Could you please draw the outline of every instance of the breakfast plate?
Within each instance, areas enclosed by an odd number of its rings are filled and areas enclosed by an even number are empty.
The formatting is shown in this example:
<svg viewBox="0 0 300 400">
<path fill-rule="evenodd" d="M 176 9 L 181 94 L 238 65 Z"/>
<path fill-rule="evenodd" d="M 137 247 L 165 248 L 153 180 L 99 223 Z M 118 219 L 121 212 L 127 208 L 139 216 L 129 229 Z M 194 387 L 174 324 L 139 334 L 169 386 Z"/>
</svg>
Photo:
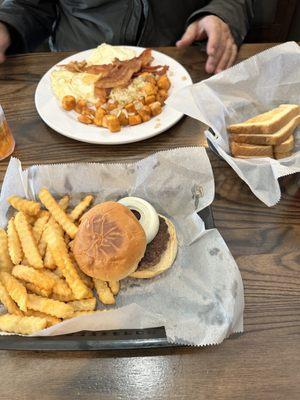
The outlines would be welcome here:
<svg viewBox="0 0 300 400">
<path fill-rule="evenodd" d="M 113 133 L 102 127 L 82 124 L 77 119 L 77 115 L 74 111 L 68 112 L 63 109 L 53 91 L 51 84 L 51 75 L 58 67 L 58 65 L 67 64 L 73 61 L 80 61 L 88 59 L 91 55 L 94 49 L 90 49 L 73 55 L 63 60 L 57 65 L 53 66 L 41 79 L 37 87 L 35 95 L 35 104 L 38 112 L 43 121 L 50 127 L 59 133 L 72 139 L 84 142 L 96 144 L 113 145 L 137 142 L 157 135 L 167 130 L 179 121 L 184 114 L 173 109 L 166 104 L 159 115 L 139 125 L 122 127 L 121 131 Z M 169 65 L 168 76 L 171 82 L 171 87 L 168 95 L 172 95 L 185 86 L 192 84 L 192 80 L 189 74 L 183 66 L 170 57 L 157 51 L 152 50 L 152 55 L 154 59 L 152 65 Z M 137 56 L 141 54 L 144 49 L 140 47 L 122 46 L 122 48 L 129 50 L 134 50 Z"/>
</svg>

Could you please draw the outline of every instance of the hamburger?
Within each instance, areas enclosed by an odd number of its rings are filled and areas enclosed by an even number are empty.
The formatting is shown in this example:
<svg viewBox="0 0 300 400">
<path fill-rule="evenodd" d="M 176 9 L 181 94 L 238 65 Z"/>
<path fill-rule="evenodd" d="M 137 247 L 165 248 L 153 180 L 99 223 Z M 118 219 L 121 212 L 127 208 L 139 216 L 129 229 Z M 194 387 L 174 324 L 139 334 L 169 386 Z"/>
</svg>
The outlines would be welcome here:
<svg viewBox="0 0 300 400">
<path fill-rule="evenodd" d="M 96 205 L 84 214 L 74 241 L 73 250 L 74 256 L 81 270 L 90 277 L 106 281 L 118 281 L 129 276 L 135 278 L 151 278 L 161 273 L 172 266 L 177 254 L 177 241 L 175 228 L 171 221 L 162 215 L 158 215 L 152 206 L 144 200 L 132 197 L 128 197 L 118 202 L 109 201 Z"/>
</svg>

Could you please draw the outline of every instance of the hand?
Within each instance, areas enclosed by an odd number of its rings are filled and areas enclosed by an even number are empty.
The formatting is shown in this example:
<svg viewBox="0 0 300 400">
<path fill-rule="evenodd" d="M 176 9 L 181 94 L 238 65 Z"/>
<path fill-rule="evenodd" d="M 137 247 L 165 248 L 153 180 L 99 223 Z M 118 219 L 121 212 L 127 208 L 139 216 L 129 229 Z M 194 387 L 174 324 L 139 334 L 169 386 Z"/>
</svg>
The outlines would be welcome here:
<svg viewBox="0 0 300 400">
<path fill-rule="evenodd" d="M 11 40 L 10 39 L 10 35 L 6 25 L 0 22 L 0 63 L 3 63 L 5 60 L 5 53 L 10 44 Z"/>
<path fill-rule="evenodd" d="M 208 39 L 206 51 L 208 56 L 205 68 L 207 73 L 217 73 L 232 66 L 237 56 L 237 48 L 230 30 L 229 26 L 218 17 L 213 15 L 209 15 L 195 21 L 189 25 L 181 39 L 176 44 L 176 46 L 181 47 L 191 45 L 194 41 Z"/>
</svg>

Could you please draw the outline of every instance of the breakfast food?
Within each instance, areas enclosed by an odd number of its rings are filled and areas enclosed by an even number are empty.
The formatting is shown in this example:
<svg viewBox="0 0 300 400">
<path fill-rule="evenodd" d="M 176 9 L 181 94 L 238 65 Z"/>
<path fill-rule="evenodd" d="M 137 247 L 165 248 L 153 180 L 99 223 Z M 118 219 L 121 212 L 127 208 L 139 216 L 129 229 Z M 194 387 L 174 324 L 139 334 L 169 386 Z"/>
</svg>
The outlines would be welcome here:
<svg viewBox="0 0 300 400">
<path fill-rule="evenodd" d="M 150 65 L 153 60 L 151 49 L 144 50 L 139 56 L 135 56 L 135 51 L 119 46 L 112 46 L 102 43 L 87 60 L 79 61 L 73 61 L 65 65 L 60 65 L 58 69 L 54 70 L 51 75 L 52 89 L 59 100 L 64 110 L 76 112 L 78 121 L 85 124 L 91 124 L 106 128 L 111 132 L 119 132 L 122 126 L 133 126 L 148 121 L 154 116 L 160 114 L 168 93 L 171 83 L 167 75 L 168 66 Z"/>
<path fill-rule="evenodd" d="M 272 157 L 278 159 L 290 156 L 292 154 L 294 146 L 294 139 L 293 135 L 294 131 L 300 124 L 300 106 L 289 104 L 283 104 L 278 107 L 265 113 L 252 118 L 242 123 L 231 125 L 228 128 L 231 152 L 234 157 L 244 158 L 259 157 Z"/>
<path fill-rule="evenodd" d="M 42 188 L 38 194 L 42 204 L 20 198 L 12 202 L 18 209 L 8 222 L 7 233 L 4 229 L 0 230 L 0 301 L 6 309 L 6 314 L 0 315 L 0 330 L 13 333 L 30 334 L 54 325 L 66 319 L 97 312 L 97 295 L 102 307 L 114 306 L 121 287 L 120 280 L 127 278 L 150 278 L 159 274 L 171 267 L 176 257 L 177 245 L 175 228 L 169 219 L 158 214 L 152 205 L 142 199 L 134 197 L 126 197 L 117 202 L 111 201 L 98 204 L 87 211 L 93 201 L 93 195 L 87 195 L 69 211 L 69 195 L 57 201 L 47 189 Z M 40 211 L 35 215 L 24 212 L 29 209 L 27 204 L 33 204 Z M 49 262 L 49 253 L 52 258 Z"/>
</svg>

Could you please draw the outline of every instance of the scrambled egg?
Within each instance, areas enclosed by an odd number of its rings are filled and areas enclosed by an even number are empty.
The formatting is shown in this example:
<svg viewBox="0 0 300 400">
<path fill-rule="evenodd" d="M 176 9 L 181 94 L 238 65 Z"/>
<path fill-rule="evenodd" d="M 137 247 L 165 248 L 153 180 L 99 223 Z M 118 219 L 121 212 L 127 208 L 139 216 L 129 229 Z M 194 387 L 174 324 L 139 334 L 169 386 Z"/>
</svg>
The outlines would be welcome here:
<svg viewBox="0 0 300 400">
<path fill-rule="evenodd" d="M 61 68 L 51 72 L 51 82 L 52 88 L 57 98 L 61 101 L 64 96 L 71 95 L 78 99 L 80 98 L 88 101 L 92 103 L 96 103 L 97 99 L 94 95 L 94 82 L 97 81 L 100 75 L 86 73 L 84 72 L 76 73 L 68 71 L 62 68 Z M 135 53 L 132 49 L 127 49 L 121 46 L 113 46 L 106 44 L 102 44 L 95 49 L 87 60 L 88 65 L 98 65 L 109 64 L 116 58 L 120 59 L 121 61 L 130 59 L 135 57 Z M 118 95 L 117 94 L 120 89 L 112 89 L 117 92 L 110 97 L 117 99 Z M 129 87 L 121 90 L 132 91 Z M 125 92 L 123 97 L 126 96 Z"/>
<path fill-rule="evenodd" d="M 136 55 L 134 50 L 122 47 L 123 46 L 112 46 L 104 43 L 94 49 L 90 57 L 86 60 L 89 65 L 95 65 L 108 64 L 112 63 L 115 58 L 117 58 L 121 61 L 129 60 L 135 57 Z"/>
</svg>

